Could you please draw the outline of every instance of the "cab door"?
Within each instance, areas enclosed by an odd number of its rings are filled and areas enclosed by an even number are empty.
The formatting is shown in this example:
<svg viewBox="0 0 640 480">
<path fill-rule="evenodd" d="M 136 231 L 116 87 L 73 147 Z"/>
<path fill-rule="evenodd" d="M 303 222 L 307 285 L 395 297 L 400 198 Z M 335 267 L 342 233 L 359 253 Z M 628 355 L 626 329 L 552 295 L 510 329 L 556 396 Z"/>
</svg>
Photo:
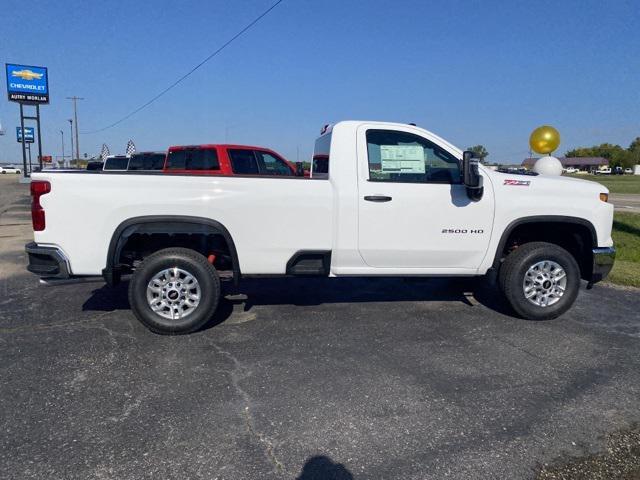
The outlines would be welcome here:
<svg viewBox="0 0 640 480">
<path fill-rule="evenodd" d="M 471 202 L 461 181 L 459 153 L 438 138 L 411 126 L 390 128 L 363 125 L 357 131 L 358 173 L 358 219 L 358 248 L 363 261 L 370 267 L 406 269 L 413 268 L 445 273 L 447 269 L 471 271 L 479 267 L 487 251 L 493 223 L 494 207 L 493 193 L 488 179 L 484 179 L 485 190 L 482 200 Z"/>
</svg>

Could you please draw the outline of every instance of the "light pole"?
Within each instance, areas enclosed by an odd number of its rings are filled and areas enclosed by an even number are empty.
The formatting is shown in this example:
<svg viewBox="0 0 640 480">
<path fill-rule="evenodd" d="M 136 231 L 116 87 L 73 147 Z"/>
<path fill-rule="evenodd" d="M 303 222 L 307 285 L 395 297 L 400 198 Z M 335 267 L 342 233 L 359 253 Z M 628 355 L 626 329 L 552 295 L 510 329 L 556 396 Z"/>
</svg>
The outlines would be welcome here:
<svg viewBox="0 0 640 480">
<path fill-rule="evenodd" d="M 63 130 L 60 130 L 61 136 L 62 155 L 62 163 L 63 169 L 66 165 L 65 155 L 64 148 L 64 134 Z"/>
<path fill-rule="evenodd" d="M 68 120 L 70 124 L 70 129 L 71 147 L 71 153 L 70 166 L 73 159 L 73 147 L 74 149 L 73 140 L 73 121 L 72 119 L 68 119 Z"/>
</svg>

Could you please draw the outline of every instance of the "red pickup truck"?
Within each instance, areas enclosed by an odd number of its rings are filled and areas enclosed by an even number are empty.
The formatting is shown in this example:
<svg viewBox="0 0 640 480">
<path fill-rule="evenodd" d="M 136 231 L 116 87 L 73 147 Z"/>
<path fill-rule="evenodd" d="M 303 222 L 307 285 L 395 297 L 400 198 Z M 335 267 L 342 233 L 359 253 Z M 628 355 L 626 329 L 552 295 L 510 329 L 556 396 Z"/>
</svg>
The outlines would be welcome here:
<svg viewBox="0 0 640 480">
<path fill-rule="evenodd" d="M 241 145 L 215 144 L 192 146 L 171 146 L 168 151 L 163 170 L 166 173 L 188 173 L 222 175 L 226 176 L 243 175 L 301 176 L 306 174 L 302 168 L 286 160 L 272 150 L 260 147 Z"/>
</svg>

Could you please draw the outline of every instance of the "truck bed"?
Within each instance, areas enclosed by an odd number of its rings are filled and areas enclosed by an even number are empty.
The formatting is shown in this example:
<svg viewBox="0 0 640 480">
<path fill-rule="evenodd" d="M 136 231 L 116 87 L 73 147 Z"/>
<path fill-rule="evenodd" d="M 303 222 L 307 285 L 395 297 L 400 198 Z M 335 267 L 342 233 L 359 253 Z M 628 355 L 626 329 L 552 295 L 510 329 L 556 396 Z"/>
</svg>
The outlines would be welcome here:
<svg viewBox="0 0 640 480">
<path fill-rule="evenodd" d="M 331 249 L 332 186 L 328 180 L 311 180 L 298 177 L 222 177 L 183 175 L 169 175 L 152 172 L 139 173 L 103 174 L 57 171 L 43 171 L 32 175 L 32 180 L 48 180 L 51 184 L 51 192 L 41 197 L 41 203 L 46 213 L 46 227 L 44 231 L 34 232 L 34 240 L 40 245 L 54 245 L 60 247 L 69 260 L 71 273 L 75 275 L 99 275 L 105 266 L 110 241 L 118 226 L 127 220 L 140 217 L 189 216 L 215 220 L 223 224 L 233 237 L 243 273 L 284 274 L 287 261 L 301 248 L 323 250 Z"/>
</svg>

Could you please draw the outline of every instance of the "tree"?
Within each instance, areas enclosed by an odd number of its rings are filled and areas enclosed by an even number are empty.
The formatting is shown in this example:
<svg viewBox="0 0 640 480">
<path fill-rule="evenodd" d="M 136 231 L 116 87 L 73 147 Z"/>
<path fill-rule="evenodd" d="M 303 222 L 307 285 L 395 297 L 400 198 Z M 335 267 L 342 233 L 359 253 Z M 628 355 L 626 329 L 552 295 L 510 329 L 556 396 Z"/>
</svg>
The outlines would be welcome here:
<svg viewBox="0 0 640 480">
<path fill-rule="evenodd" d="M 631 167 L 634 163 L 634 156 L 640 157 L 640 139 L 635 139 L 639 141 L 636 153 L 630 149 L 634 146 L 635 141 L 631 145 L 629 151 L 619 145 L 615 145 L 607 143 L 591 147 L 580 147 L 566 152 L 565 157 L 600 157 L 608 159 L 611 167 L 621 166 L 622 168 Z"/>
<path fill-rule="evenodd" d="M 630 163 L 629 167 L 632 167 L 633 165 L 640 164 L 640 137 L 636 137 L 632 142 L 628 148 L 629 154 L 629 159 L 628 159 Z"/>
<path fill-rule="evenodd" d="M 480 159 L 480 162 L 483 163 L 485 162 L 485 158 L 489 155 L 489 153 L 483 145 L 476 145 L 472 147 L 468 147 L 467 150 L 470 151 L 474 152 L 475 156 Z"/>
</svg>

